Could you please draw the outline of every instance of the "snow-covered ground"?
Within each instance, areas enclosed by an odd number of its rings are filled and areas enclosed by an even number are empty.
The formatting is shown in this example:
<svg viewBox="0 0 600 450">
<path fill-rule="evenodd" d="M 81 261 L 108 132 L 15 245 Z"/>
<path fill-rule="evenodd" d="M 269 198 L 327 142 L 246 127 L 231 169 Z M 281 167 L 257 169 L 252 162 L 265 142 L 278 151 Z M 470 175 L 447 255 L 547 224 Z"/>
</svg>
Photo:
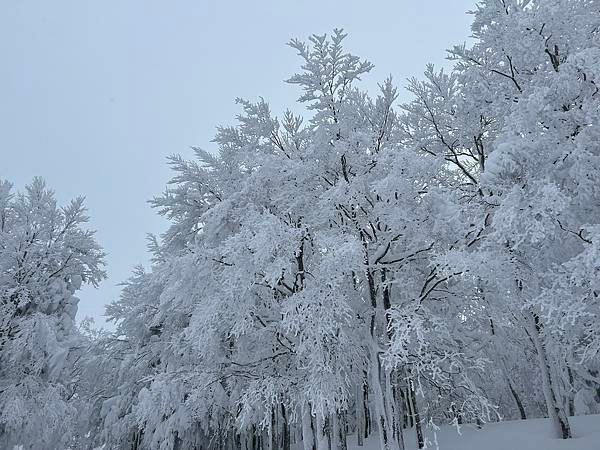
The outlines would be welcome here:
<svg viewBox="0 0 600 450">
<path fill-rule="evenodd" d="M 432 432 L 428 432 L 427 437 L 430 442 L 428 448 L 444 450 L 600 450 L 600 415 L 570 417 L 572 427 L 575 438 L 568 440 L 551 439 L 550 423 L 545 419 L 535 419 L 523 421 L 512 421 L 488 424 L 480 430 L 470 425 L 462 426 L 458 435 L 455 428 L 447 426 L 441 428 L 437 433 L 437 446 Z M 356 436 L 351 436 L 348 443 L 351 450 L 379 450 L 379 438 L 375 435 L 365 441 L 364 447 L 357 447 L 356 442 Z M 406 450 L 414 450 L 416 446 L 414 434 L 409 432 L 405 434 Z"/>
</svg>

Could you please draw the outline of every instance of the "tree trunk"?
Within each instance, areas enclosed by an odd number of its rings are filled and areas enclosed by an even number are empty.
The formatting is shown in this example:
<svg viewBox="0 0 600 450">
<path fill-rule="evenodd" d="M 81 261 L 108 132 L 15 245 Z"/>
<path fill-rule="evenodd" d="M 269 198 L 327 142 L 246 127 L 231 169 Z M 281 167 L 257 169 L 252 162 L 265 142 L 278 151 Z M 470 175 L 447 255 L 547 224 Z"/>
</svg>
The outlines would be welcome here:
<svg viewBox="0 0 600 450">
<path fill-rule="evenodd" d="M 278 435 L 277 431 L 276 412 L 274 407 L 271 407 L 271 420 L 269 430 L 269 450 L 278 450 L 278 444 L 277 439 Z"/>
<path fill-rule="evenodd" d="M 259 445 L 259 438 L 257 434 L 256 426 L 254 425 L 253 425 L 251 430 L 252 450 L 257 450 Z"/>
<path fill-rule="evenodd" d="M 527 319 L 527 327 L 531 338 L 535 347 L 538 359 L 538 363 L 542 378 L 543 391 L 546 403 L 548 415 L 551 421 L 553 430 L 555 437 L 563 439 L 571 438 L 572 436 L 569 422 L 564 410 L 558 403 L 552 383 L 550 363 L 548 359 L 545 347 L 540 337 L 540 324 L 539 319 L 535 314 L 529 313 Z"/>
<path fill-rule="evenodd" d="M 518 394 L 514 388 L 510 379 L 507 374 L 506 376 L 506 380 L 511 393 L 519 411 L 522 420 L 526 420 L 526 415 L 524 407 L 522 402 Z"/>
<path fill-rule="evenodd" d="M 249 448 L 249 435 L 248 430 L 242 430 L 240 431 L 239 440 L 239 448 L 242 450 L 248 450 Z"/>
<path fill-rule="evenodd" d="M 568 400 L 569 416 L 575 416 L 574 393 L 574 380 L 573 373 L 569 365 L 569 362 L 566 362 L 567 368 L 567 372 L 569 381 L 569 385 L 566 393 Z"/>
<path fill-rule="evenodd" d="M 331 448 L 333 450 L 347 450 L 347 444 L 345 428 L 345 418 L 343 413 L 339 412 L 332 413 L 330 425 L 331 431 L 331 439 L 332 443 Z"/>
<path fill-rule="evenodd" d="M 380 445 L 382 450 L 400 450 L 400 446 L 394 437 L 392 422 L 387 413 L 386 402 L 383 390 L 381 384 L 381 367 L 374 343 L 373 344 L 372 358 L 371 365 L 371 386 L 373 390 L 376 416 L 376 420 L 379 430 Z"/>
<path fill-rule="evenodd" d="M 326 429 L 325 419 L 322 414 L 317 413 L 316 420 L 316 432 L 317 450 L 329 450 L 329 439 L 327 434 Z"/>
<path fill-rule="evenodd" d="M 493 345 L 495 352 L 495 356 L 499 361 L 501 371 L 519 411 L 521 419 L 526 421 L 526 415 L 524 407 L 520 398 L 514 387 L 507 368 L 505 359 L 501 351 L 500 346 L 496 332 L 494 322 L 490 316 L 489 320 L 490 328 L 494 345 Z"/>
<path fill-rule="evenodd" d="M 302 434 L 303 450 L 316 450 L 315 435 L 314 431 L 313 418 L 310 404 L 305 403 L 302 408 Z"/>
<path fill-rule="evenodd" d="M 137 429 L 134 433 L 132 445 L 132 450 L 139 450 L 140 448 L 142 435 L 142 431 L 138 430 Z"/>
<path fill-rule="evenodd" d="M 356 388 L 356 423 L 357 445 L 361 448 L 364 444 L 364 439 L 366 430 L 365 417 L 365 407 L 364 388 L 363 383 L 359 382 Z"/>
<path fill-rule="evenodd" d="M 341 426 L 340 431 L 341 432 L 342 450 L 347 450 L 348 448 L 347 440 L 348 436 L 349 427 L 348 422 L 348 412 L 344 411 L 342 414 Z"/>
<path fill-rule="evenodd" d="M 405 448 L 401 422 L 401 403 L 398 401 L 393 381 L 396 375 L 394 371 L 386 371 L 385 375 L 386 397 L 388 416 L 392 422 L 392 427 L 393 439 L 398 443 L 400 450 Z"/>
<path fill-rule="evenodd" d="M 284 450 L 290 450 L 291 445 L 290 434 L 290 428 L 285 407 L 283 403 L 281 403 L 281 413 L 282 423 L 281 438 L 282 444 L 281 448 Z"/>
<path fill-rule="evenodd" d="M 415 429 L 417 441 L 417 445 L 420 450 L 424 447 L 424 439 L 418 407 L 415 390 L 414 389 L 414 384 L 412 379 L 409 379 L 409 385 L 408 392 L 411 405 L 413 416 L 413 421 Z"/>
<path fill-rule="evenodd" d="M 372 424 L 371 413 L 369 405 L 369 393 L 368 374 L 365 373 L 366 378 L 363 386 L 364 402 L 364 407 L 365 429 L 365 433 L 364 435 L 365 439 L 369 437 L 372 431 Z"/>
<path fill-rule="evenodd" d="M 402 396 L 405 403 L 405 424 L 406 428 L 412 428 L 414 425 L 413 416 L 414 418 L 414 413 L 412 409 L 412 402 L 410 401 L 409 388 L 407 387 L 405 388 Z"/>
</svg>

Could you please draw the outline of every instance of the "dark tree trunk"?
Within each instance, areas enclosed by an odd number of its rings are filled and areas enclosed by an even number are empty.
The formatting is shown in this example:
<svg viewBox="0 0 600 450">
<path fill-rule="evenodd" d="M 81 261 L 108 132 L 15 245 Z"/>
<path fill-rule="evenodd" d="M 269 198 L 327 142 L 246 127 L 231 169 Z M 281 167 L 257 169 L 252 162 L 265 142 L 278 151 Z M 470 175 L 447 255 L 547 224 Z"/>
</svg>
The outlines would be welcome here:
<svg viewBox="0 0 600 450">
<path fill-rule="evenodd" d="M 365 407 L 364 388 L 362 383 L 358 383 L 356 391 L 356 423 L 357 445 L 361 448 L 364 444 L 364 439 L 366 430 L 365 419 Z"/>
<path fill-rule="evenodd" d="M 417 445 L 420 450 L 424 447 L 424 439 L 418 407 L 416 395 L 414 388 L 412 378 L 409 381 L 409 388 L 410 402 L 412 407 L 413 417 L 413 421 L 416 433 L 417 441 Z"/>
<path fill-rule="evenodd" d="M 286 411 L 285 407 L 283 403 L 281 403 L 281 407 L 282 427 L 283 427 L 282 432 L 282 450 L 290 450 L 291 443 L 290 440 L 290 429 L 289 425 Z"/>
<path fill-rule="evenodd" d="M 372 422 L 369 405 L 368 382 L 366 380 L 363 386 L 364 400 L 363 406 L 364 404 L 365 426 L 365 433 L 364 435 L 365 439 L 369 437 L 372 431 Z"/>
<path fill-rule="evenodd" d="M 514 399 L 520 414 L 520 416 L 522 420 L 526 420 L 526 413 L 522 402 L 518 394 L 512 385 L 512 384 L 509 379 L 508 381 L 508 385 L 511 393 Z"/>
</svg>

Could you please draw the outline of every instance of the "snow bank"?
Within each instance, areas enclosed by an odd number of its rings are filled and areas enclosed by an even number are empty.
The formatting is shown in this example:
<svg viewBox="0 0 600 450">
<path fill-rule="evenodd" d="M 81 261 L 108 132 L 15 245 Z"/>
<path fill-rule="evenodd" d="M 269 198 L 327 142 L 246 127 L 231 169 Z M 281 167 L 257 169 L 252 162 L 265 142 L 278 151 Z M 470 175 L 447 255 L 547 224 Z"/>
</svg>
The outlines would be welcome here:
<svg viewBox="0 0 600 450">
<path fill-rule="evenodd" d="M 460 436 L 453 427 L 446 426 L 437 432 L 437 446 L 432 432 L 428 432 L 427 437 L 430 441 L 428 448 L 444 450 L 600 450 L 600 415 L 570 417 L 575 437 L 569 440 L 560 440 L 551 438 L 552 432 L 550 422 L 546 419 L 537 419 L 487 424 L 483 429 L 479 430 L 474 426 L 468 425 L 461 427 Z M 356 446 L 356 436 L 349 437 L 349 450 L 380 450 L 378 436 L 374 435 L 365 441 L 363 448 Z M 416 450 L 416 440 L 413 433 L 408 432 L 405 436 L 406 450 Z"/>
</svg>

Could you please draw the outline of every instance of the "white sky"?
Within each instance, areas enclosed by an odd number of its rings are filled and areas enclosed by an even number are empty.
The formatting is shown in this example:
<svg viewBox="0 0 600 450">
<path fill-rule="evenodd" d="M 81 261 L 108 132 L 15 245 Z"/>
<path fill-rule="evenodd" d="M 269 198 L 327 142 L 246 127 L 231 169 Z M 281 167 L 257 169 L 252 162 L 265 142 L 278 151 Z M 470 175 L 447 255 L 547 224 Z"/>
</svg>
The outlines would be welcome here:
<svg viewBox="0 0 600 450">
<path fill-rule="evenodd" d="M 290 38 L 325 33 L 339 26 L 349 33 L 346 48 L 376 65 L 363 84 L 372 91 L 390 73 L 401 87 L 408 77 L 421 75 L 426 63 L 444 64 L 445 49 L 468 39 L 471 17 L 464 12 L 474 8 L 475 0 L 315 1 L 102 0 L 0 0 L 0 178 L 9 179 L 20 189 L 36 175 L 44 176 L 62 203 L 80 194 L 86 195 L 92 228 L 98 230 L 97 239 L 108 253 L 108 278 L 97 291 L 88 287 L 80 293 L 79 317 L 91 315 L 101 324 L 105 304 L 119 297 L 118 283 L 126 279 L 135 264 L 147 264 L 145 233 L 160 233 L 167 225 L 145 202 L 162 191 L 170 176 L 165 157 L 176 152 L 191 157 L 190 145 L 214 150 L 213 138 L 216 125 L 233 123 L 238 110 L 233 101 L 237 96 L 253 100 L 262 95 L 278 115 L 300 95 L 298 88 L 281 82 L 296 71 L 299 61 L 293 50 L 284 45 Z"/>
</svg>

